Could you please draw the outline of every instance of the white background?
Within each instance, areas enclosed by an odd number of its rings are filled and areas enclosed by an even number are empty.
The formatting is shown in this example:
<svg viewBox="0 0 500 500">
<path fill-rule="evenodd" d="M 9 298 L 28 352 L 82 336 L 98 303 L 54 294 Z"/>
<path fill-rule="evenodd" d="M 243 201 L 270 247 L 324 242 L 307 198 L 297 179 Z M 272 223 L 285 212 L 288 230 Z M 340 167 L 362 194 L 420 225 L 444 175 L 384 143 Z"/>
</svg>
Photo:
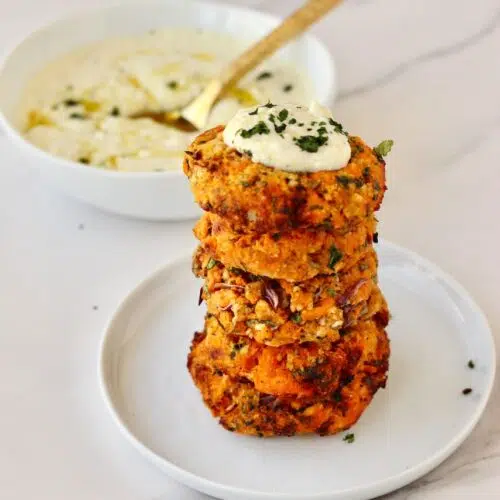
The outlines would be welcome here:
<svg viewBox="0 0 500 500">
<path fill-rule="evenodd" d="M 204 498 L 174 483 L 139 457 L 119 435 L 104 407 L 98 390 L 97 352 L 104 325 L 119 301 L 138 281 L 173 256 L 192 246 L 191 222 L 163 224 L 132 221 L 104 214 L 68 199 L 46 187 L 0 135 L 0 498 L 8 500 L 192 500 Z M 404 245 L 431 259 L 463 283 L 484 309 L 497 336 L 500 328 L 499 289 L 500 201 L 500 6 L 497 0 L 460 1 L 352 0 L 313 29 L 329 46 L 339 65 L 341 96 L 333 108 L 338 120 L 373 144 L 390 136 L 396 144 L 388 162 L 390 187 L 381 215 L 381 236 Z M 500 498 L 500 398 L 495 390 L 490 405 L 476 430 L 455 455 L 433 473 L 393 497 L 417 499 Z M 61 0 L 0 1 L 0 43 L 3 49 L 42 23 L 80 7 L 112 2 Z M 248 0 L 241 3 L 284 15 L 301 3 L 296 0 Z"/>
</svg>

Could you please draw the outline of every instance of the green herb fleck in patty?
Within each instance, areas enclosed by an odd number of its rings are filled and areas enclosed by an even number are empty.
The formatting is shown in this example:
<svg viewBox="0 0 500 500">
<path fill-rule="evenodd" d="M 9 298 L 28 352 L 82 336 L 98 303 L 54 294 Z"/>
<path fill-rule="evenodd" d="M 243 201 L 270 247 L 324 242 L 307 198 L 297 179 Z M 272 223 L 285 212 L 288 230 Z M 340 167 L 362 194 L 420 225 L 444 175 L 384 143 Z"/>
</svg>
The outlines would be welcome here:
<svg viewBox="0 0 500 500">
<path fill-rule="evenodd" d="M 206 267 L 207 270 L 211 270 L 217 263 L 217 261 L 215 259 L 211 258 L 210 259 L 207 264 Z"/>
<path fill-rule="evenodd" d="M 328 267 L 332 270 L 336 264 L 342 259 L 343 255 L 333 244 L 330 248 L 330 254 L 329 258 Z"/>
</svg>

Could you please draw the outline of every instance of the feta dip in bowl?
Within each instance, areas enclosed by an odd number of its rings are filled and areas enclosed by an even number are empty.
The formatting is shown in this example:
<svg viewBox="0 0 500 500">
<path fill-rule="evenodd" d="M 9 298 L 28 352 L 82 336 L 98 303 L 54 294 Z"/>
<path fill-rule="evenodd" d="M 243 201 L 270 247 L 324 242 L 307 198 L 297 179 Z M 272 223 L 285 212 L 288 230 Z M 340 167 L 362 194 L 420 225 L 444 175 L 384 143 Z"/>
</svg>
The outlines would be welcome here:
<svg viewBox="0 0 500 500">
<path fill-rule="evenodd" d="M 52 24 L 33 33 L 10 52 L 0 70 L 0 120 L 12 141 L 23 150 L 29 163 L 53 184 L 68 195 L 107 211 L 138 218 L 153 220 L 178 220 L 197 216 L 199 212 L 181 170 L 182 154 L 197 133 L 181 131 L 157 122 L 158 113 L 183 107 L 200 92 L 212 76 L 253 42 L 265 35 L 279 23 L 279 18 L 249 9 L 193 0 L 181 2 L 168 1 L 121 5 L 90 11 Z M 304 36 L 281 50 L 228 91 L 213 109 L 207 127 L 226 123 L 239 109 L 269 101 L 307 103 L 313 99 L 325 104 L 333 99 L 335 88 L 335 68 L 328 50 L 314 37 Z"/>
</svg>

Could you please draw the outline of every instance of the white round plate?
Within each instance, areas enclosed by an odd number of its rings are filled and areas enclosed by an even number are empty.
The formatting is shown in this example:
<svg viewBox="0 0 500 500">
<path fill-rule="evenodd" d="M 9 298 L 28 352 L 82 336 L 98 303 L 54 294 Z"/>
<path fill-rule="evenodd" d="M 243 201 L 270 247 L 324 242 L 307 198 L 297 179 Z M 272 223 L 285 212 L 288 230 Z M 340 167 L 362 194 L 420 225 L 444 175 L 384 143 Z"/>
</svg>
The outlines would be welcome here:
<svg viewBox="0 0 500 500">
<path fill-rule="evenodd" d="M 177 480 L 200 491 L 226 500 L 283 499 L 366 499 L 392 491 L 427 473 L 452 453 L 470 433 L 485 408 L 493 383 L 495 368 L 494 342 L 485 317 L 464 289 L 434 265 L 407 250 L 386 242 L 378 244 L 380 284 L 388 300 L 393 317 L 388 330 L 392 349 L 387 389 L 378 392 L 370 406 L 350 432 L 355 432 L 355 441 L 350 444 L 343 440 L 343 435 L 270 438 L 245 437 L 224 430 L 206 409 L 186 369 L 186 358 L 194 331 L 202 328 L 204 309 L 197 304 L 200 281 L 191 275 L 191 255 L 169 264 L 142 282 L 123 302 L 111 321 L 103 340 L 100 366 L 103 394 L 115 420 L 125 436 L 142 454 Z M 462 389 L 472 387 L 472 393 L 463 396 Z M 469 359 L 474 361 L 475 369 L 467 367 Z"/>
</svg>

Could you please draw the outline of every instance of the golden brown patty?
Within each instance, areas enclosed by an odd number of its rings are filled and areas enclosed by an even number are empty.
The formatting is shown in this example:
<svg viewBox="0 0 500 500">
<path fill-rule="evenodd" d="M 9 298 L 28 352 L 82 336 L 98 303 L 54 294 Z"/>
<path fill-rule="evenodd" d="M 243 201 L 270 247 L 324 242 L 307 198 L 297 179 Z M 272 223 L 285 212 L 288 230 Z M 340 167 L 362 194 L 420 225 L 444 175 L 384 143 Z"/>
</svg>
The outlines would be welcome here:
<svg viewBox="0 0 500 500">
<path fill-rule="evenodd" d="M 204 210 L 222 216 L 237 230 L 273 233 L 291 228 L 326 226 L 338 229 L 346 226 L 350 221 L 363 219 L 378 209 L 382 201 L 385 189 L 385 162 L 380 158 L 358 137 L 349 137 L 352 153 L 349 164 L 340 170 L 309 173 L 297 173 L 284 171 L 253 162 L 248 155 L 243 155 L 223 142 L 222 133 L 224 127 L 220 126 L 204 132 L 195 139 L 186 152 L 183 165 L 184 171 L 189 178 L 196 201 Z"/>
<path fill-rule="evenodd" d="M 276 369 L 276 374 L 269 379 L 269 373 L 264 373 L 265 388 L 273 389 L 272 393 L 259 390 L 261 382 L 258 376 L 250 375 L 254 380 L 232 368 L 220 369 L 204 356 L 202 344 L 206 341 L 206 334 L 196 334 L 188 361 L 188 368 L 207 405 L 223 426 L 229 430 L 245 434 L 264 436 L 301 434 L 314 432 L 322 435 L 331 434 L 347 429 L 355 423 L 369 404 L 376 391 L 385 385 L 389 354 L 389 341 L 383 328 L 374 321 L 362 322 L 336 344 L 351 344 L 345 350 L 352 354 L 341 356 L 342 348 L 337 346 L 335 351 L 338 357 L 338 373 L 330 372 L 328 380 L 328 390 L 321 391 L 321 397 L 307 393 L 299 396 L 290 381 L 289 391 L 284 391 L 279 384 L 288 384 L 288 380 L 281 380 L 283 371 L 277 357 L 274 366 L 267 357 L 263 361 L 267 370 Z M 304 377 L 309 376 L 316 384 L 315 388 L 322 385 L 318 382 L 324 374 L 312 368 L 304 372 L 300 386 L 305 387 Z M 301 357 L 298 362 L 304 363 Z"/>
<path fill-rule="evenodd" d="M 251 381 L 259 392 L 282 396 L 313 397 L 328 394 L 338 386 L 340 371 L 352 360 L 356 360 L 360 354 L 358 343 L 354 339 L 335 343 L 327 342 L 319 342 L 299 344 L 290 344 L 278 347 L 267 346 L 249 338 L 227 334 L 218 324 L 216 317 L 207 316 L 202 340 L 194 347 L 191 354 L 195 362 L 223 371 L 233 377 L 243 377 Z"/>
<path fill-rule="evenodd" d="M 319 276 L 304 282 L 292 283 L 282 280 L 273 280 L 252 275 L 236 269 L 227 269 L 219 262 L 214 261 L 200 246 L 193 256 L 193 270 L 196 276 L 205 277 L 205 283 L 200 292 L 200 298 L 206 301 L 208 313 L 215 315 L 226 332 L 250 337 L 261 343 L 276 346 L 297 342 L 334 341 L 338 339 L 342 328 L 352 325 L 361 320 L 365 320 L 388 308 L 385 300 L 376 283 L 376 271 L 377 261 L 375 252 L 371 248 L 358 263 L 350 269 L 337 275 Z"/>
<path fill-rule="evenodd" d="M 225 266 L 242 269 L 256 275 L 292 281 L 304 281 L 320 274 L 333 274 L 356 262 L 372 241 L 377 222 L 374 217 L 369 217 L 356 226 L 346 228 L 342 231 L 337 231 L 314 229 L 298 229 L 277 233 L 234 233 L 221 218 L 212 214 L 204 214 L 195 226 L 194 232 L 204 248 L 217 260 L 222 262 Z"/>
</svg>

